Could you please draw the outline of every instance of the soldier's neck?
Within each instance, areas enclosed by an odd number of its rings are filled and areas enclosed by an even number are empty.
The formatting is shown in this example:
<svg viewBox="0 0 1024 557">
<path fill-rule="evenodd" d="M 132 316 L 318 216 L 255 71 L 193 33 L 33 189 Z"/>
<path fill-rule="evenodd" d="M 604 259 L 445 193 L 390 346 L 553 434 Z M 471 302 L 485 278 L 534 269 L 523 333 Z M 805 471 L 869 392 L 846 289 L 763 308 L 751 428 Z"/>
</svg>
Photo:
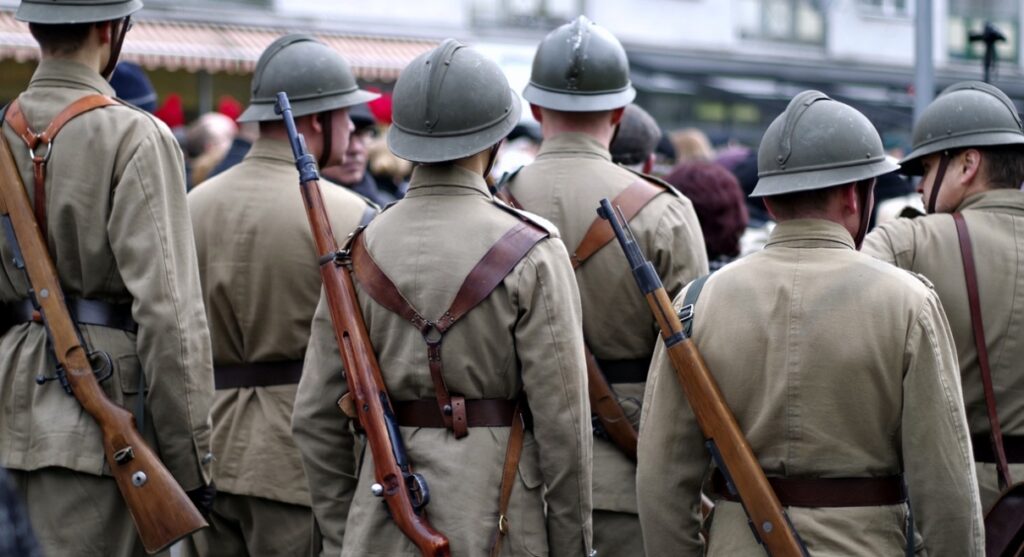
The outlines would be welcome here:
<svg viewBox="0 0 1024 557">
<path fill-rule="evenodd" d="M 79 63 L 92 69 L 98 73 L 105 67 L 107 59 L 109 55 L 109 49 L 105 49 L 101 47 L 92 48 L 86 45 L 76 51 L 68 53 L 50 53 L 44 52 L 40 55 L 42 60 L 61 60 Z"/>
</svg>

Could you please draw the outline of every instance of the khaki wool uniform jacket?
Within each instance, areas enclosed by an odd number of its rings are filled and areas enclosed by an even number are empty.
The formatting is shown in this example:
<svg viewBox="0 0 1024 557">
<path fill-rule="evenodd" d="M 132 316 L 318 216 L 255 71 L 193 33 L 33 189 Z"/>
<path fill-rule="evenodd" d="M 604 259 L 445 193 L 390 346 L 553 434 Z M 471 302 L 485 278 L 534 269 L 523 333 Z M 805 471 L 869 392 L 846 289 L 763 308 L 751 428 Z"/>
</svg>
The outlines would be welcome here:
<svg viewBox="0 0 1024 557">
<path fill-rule="evenodd" d="M 1024 309 L 1024 232 L 1024 191 L 1000 189 L 968 197 L 956 210 L 962 212 L 969 229 L 975 259 L 981 309 L 999 418 L 1004 435 L 1024 436 L 1024 374 L 1019 367 L 1024 359 L 1024 336 L 1021 332 Z M 937 214 L 915 219 L 899 219 L 888 222 L 873 231 L 865 240 L 863 251 L 905 269 L 920 273 L 932 281 L 945 309 L 957 350 L 962 388 L 971 434 L 987 438 L 991 431 L 988 419 L 973 332 L 957 232 L 952 215 Z M 977 470 L 984 508 L 988 508 L 999 494 L 995 463 L 977 463 Z M 1024 480 L 1024 464 L 1010 465 L 1014 481 Z"/>
<path fill-rule="evenodd" d="M 193 189 L 188 198 L 196 238 L 199 266 L 210 327 L 215 366 L 247 363 L 302 361 L 308 342 L 311 323 L 322 285 L 313 241 L 290 145 L 284 140 L 260 138 L 241 163 Z M 216 390 L 212 414 L 213 420 L 214 476 L 218 490 L 238 495 L 255 496 L 290 504 L 310 506 L 309 490 L 289 427 L 296 388 L 298 384 Z M 339 243 L 359 225 L 369 205 L 364 199 L 346 189 L 323 182 L 320 190 Z"/>
<path fill-rule="evenodd" d="M 506 187 L 524 208 L 554 223 L 571 253 L 583 238 L 594 219 L 600 200 L 605 197 L 612 199 L 641 177 L 613 163 L 608 150 L 592 137 L 581 133 L 565 133 L 545 140 L 535 161 L 518 172 Z M 622 360 L 648 358 L 654 351 L 657 326 L 646 302 L 638 289 L 618 243 L 613 240 L 590 258 L 575 272 L 582 300 L 584 337 L 598 360 Z M 676 295 L 687 282 L 709 272 L 702 231 L 689 199 L 666 192 L 657 196 L 632 219 L 630 226 L 647 258 L 651 260 L 670 295 Z M 636 514 L 635 464 L 622 454 L 611 442 L 598 438 L 594 442 L 594 509 Z M 644 383 L 624 384 L 611 384 L 627 413 L 638 423 Z"/>
<path fill-rule="evenodd" d="M 589 553 L 591 534 L 591 476 L 592 442 L 581 333 L 579 296 L 565 249 L 552 226 L 549 237 L 536 245 L 489 296 L 462 318 L 443 337 L 444 378 L 450 391 L 468 399 L 513 398 L 523 389 L 533 415 L 533 432 L 527 432 L 508 514 L 510 531 L 503 546 L 502 556 L 577 556 Z M 464 278 L 500 236 L 521 221 L 518 217 L 496 206 L 482 177 L 454 165 L 415 167 L 407 196 L 377 217 L 365 231 L 368 252 L 417 310 L 428 319 L 437 319 L 451 303 Z M 382 501 L 369 493 L 374 475 L 371 452 L 356 456 L 348 421 L 337 409 L 337 400 L 347 389 L 329 317 L 322 299 L 316 315 L 293 417 L 293 430 L 311 486 L 314 511 L 325 539 L 324 556 L 419 556 L 418 552 L 389 519 Z M 426 478 L 432 495 L 427 513 L 432 525 L 449 538 L 453 557 L 486 555 L 496 528 L 500 482 L 509 428 L 470 428 L 468 436 L 458 440 L 446 429 L 401 427 L 413 469 Z M 434 399 L 425 343 L 416 327 L 374 302 L 358 286 L 360 306 L 392 401 Z M 353 464 L 362 458 L 361 470 Z"/>
<path fill-rule="evenodd" d="M 196 489 L 209 480 L 210 405 L 213 391 L 210 340 L 203 306 L 192 231 L 186 201 L 182 154 L 167 126 L 145 112 L 124 104 L 90 111 L 69 122 L 54 141 L 46 179 L 47 230 L 45 234 L 66 296 L 132 304 L 132 315 L 139 326 L 137 335 L 114 329 L 85 325 L 80 328 L 89 348 L 108 352 L 114 363 L 113 375 L 100 385 L 113 402 L 134 412 L 138 404 L 140 373 L 145 373 L 146 397 L 145 436 L 184 490 Z M 39 374 L 54 375 L 55 361 L 48 348 L 44 327 L 33 322 L 14 326 L 0 338 L 0 466 L 29 471 L 53 466 L 96 475 L 107 471 L 99 428 L 73 397 L 67 395 L 56 381 L 37 386 L 34 379 Z M 41 130 L 72 101 L 89 94 L 115 95 L 111 87 L 94 70 L 70 61 L 43 59 L 19 101 L 32 129 Z M 0 303 L 26 299 L 29 286 L 26 274 L 12 265 L 12 251 L 5 238 L 1 237 Z M 24 143 L 5 125 L 4 132 L 32 197 L 32 165 Z"/>
<path fill-rule="evenodd" d="M 973 478 L 968 435 L 951 336 L 937 294 L 920 279 L 855 251 L 851 235 L 839 225 L 822 219 L 779 222 L 764 250 L 725 266 L 708 280 L 696 304 L 692 336 L 767 476 L 804 478 L 883 477 L 904 472 L 923 553 L 932 557 L 983 555 L 983 531 L 977 487 Z M 702 435 L 660 342 L 651 368 L 641 425 L 638 478 L 638 495 L 646 549 L 651 555 L 701 555 L 699 493 L 710 466 Z M 788 515 L 812 555 L 902 555 L 905 548 L 905 505 L 837 508 L 787 508 Z M 710 529 L 709 556 L 765 555 L 755 541 L 740 503 L 718 500 Z"/>
</svg>

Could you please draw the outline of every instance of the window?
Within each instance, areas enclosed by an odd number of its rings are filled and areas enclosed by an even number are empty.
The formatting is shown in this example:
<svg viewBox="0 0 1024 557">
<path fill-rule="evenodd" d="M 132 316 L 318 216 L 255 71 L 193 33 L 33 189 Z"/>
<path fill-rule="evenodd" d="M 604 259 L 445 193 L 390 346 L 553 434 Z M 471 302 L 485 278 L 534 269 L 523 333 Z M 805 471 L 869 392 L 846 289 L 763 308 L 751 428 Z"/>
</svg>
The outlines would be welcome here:
<svg viewBox="0 0 1024 557">
<path fill-rule="evenodd" d="M 950 0 L 948 26 L 948 51 L 952 58 L 971 60 L 979 60 L 984 57 L 985 45 L 980 41 L 970 42 L 969 34 L 982 32 L 986 23 L 990 23 L 1005 36 L 1006 41 L 996 43 L 996 55 L 997 61 L 1017 62 L 1019 55 L 1019 32 L 1020 4 L 1016 1 L 990 0 Z"/>
<path fill-rule="evenodd" d="M 521 27 L 530 28 L 551 29 L 571 20 L 582 12 L 583 0 L 471 0 L 471 18 L 475 24 L 484 26 Z"/>
<path fill-rule="evenodd" d="M 739 7 L 741 36 L 751 38 L 814 44 L 823 44 L 825 35 L 825 23 L 824 16 L 817 0 L 740 0 Z"/>
<path fill-rule="evenodd" d="M 905 17 L 910 15 L 909 4 L 911 0 L 858 0 L 861 11 L 865 13 L 890 17 Z M 929 0 L 918 0 L 921 1 L 931 1 Z"/>
</svg>

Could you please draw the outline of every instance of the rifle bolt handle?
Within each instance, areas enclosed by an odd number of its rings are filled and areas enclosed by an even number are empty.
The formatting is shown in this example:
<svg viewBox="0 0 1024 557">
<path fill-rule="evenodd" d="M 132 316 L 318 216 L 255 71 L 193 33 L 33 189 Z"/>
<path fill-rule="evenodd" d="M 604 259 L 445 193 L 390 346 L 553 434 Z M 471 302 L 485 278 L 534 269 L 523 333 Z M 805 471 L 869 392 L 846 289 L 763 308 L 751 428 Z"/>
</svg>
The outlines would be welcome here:
<svg viewBox="0 0 1024 557">
<path fill-rule="evenodd" d="M 148 480 L 147 475 L 142 471 L 137 471 L 132 474 L 131 478 L 132 484 L 136 487 L 140 487 L 144 485 Z"/>
<path fill-rule="evenodd" d="M 373 483 L 370 488 L 372 495 L 376 497 L 382 497 L 384 493 L 384 489 L 382 485 L 378 483 Z"/>
</svg>

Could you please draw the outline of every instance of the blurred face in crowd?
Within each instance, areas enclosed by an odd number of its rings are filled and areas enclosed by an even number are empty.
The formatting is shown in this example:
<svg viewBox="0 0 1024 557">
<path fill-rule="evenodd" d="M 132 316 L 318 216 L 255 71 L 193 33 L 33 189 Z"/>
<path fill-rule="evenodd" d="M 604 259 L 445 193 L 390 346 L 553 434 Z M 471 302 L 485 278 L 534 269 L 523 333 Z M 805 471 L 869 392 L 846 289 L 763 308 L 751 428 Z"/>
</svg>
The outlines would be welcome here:
<svg viewBox="0 0 1024 557">
<path fill-rule="evenodd" d="M 354 131 L 350 135 L 347 149 L 343 161 L 334 173 L 334 177 L 343 185 L 349 186 L 357 184 L 362 180 L 366 171 L 368 159 L 368 147 L 377 134 L 374 126 L 367 126 Z"/>
<path fill-rule="evenodd" d="M 340 164 L 344 160 L 350 140 L 350 136 L 354 126 L 349 117 L 347 108 L 334 110 L 330 122 L 331 128 L 330 132 L 332 136 L 330 148 L 331 152 L 329 157 L 325 166 Z"/>
</svg>

